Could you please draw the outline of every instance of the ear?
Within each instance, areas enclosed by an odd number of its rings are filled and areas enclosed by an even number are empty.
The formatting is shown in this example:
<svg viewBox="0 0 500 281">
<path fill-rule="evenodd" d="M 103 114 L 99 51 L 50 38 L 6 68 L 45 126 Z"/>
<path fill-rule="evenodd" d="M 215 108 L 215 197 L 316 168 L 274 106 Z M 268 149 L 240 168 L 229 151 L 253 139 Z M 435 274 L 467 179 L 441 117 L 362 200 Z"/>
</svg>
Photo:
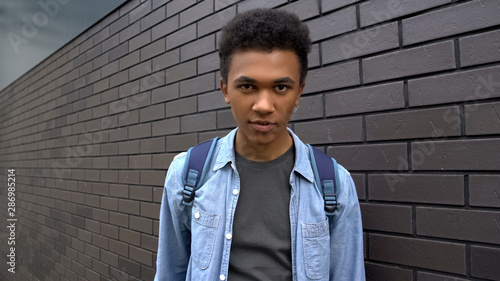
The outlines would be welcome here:
<svg viewBox="0 0 500 281">
<path fill-rule="evenodd" d="M 302 94 L 305 86 L 305 82 L 301 84 L 298 89 L 298 93 L 295 101 L 295 106 L 298 106 L 299 105 L 299 101 Z"/>
<path fill-rule="evenodd" d="M 223 78 L 220 78 L 220 88 L 224 96 L 224 99 L 227 104 L 230 104 L 230 102 L 227 90 L 228 86 L 226 82 L 225 82 Z"/>
</svg>

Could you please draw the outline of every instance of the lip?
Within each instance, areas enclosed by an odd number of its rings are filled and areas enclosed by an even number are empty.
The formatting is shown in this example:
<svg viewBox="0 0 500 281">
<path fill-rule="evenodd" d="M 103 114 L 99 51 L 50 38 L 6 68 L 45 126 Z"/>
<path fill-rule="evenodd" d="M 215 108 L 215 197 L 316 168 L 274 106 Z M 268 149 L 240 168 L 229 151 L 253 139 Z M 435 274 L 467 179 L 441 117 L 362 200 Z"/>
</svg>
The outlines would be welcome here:
<svg viewBox="0 0 500 281">
<path fill-rule="evenodd" d="M 253 128 L 257 131 L 262 132 L 267 132 L 271 131 L 276 124 L 269 121 L 261 120 L 256 120 L 258 121 L 253 121 L 249 122 Z"/>
</svg>

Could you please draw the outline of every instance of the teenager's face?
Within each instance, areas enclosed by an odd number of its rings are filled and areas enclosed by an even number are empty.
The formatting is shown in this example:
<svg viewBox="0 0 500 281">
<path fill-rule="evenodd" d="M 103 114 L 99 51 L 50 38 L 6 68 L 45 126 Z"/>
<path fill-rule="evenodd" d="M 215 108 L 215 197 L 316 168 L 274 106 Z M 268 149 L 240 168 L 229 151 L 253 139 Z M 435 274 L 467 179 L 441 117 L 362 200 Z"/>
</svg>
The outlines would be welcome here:
<svg viewBox="0 0 500 281">
<path fill-rule="evenodd" d="M 221 81 L 221 89 L 224 94 L 225 102 L 231 105 L 232 112 L 238 126 L 236 141 L 247 142 L 245 146 L 269 146 L 278 147 L 290 141 L 290 136 L 285 128 L 292 114 L 294 106 L 298 105 L 299 99 L 305 86 L 300 84 L 300 66 L 298 58 L 295 52 L 286 50 L 276 50 L 269 52 L 253 50 L 236 52 L 232 55 L 227 82 Z"/>
</svg>

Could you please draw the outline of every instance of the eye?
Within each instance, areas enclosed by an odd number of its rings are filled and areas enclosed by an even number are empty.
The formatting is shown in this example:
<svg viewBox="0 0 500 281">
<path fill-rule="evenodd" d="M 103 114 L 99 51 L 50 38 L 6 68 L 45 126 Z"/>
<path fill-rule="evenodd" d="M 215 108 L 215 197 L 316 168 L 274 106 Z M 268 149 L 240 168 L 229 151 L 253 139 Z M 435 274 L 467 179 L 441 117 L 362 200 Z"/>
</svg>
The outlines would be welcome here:
<svg viewBox="0 0 500 281">
<path fill-rule="evenodd" d="M 253 89 L 255 87 L 251 84 L 243 84 L 238 87 L 244 91 L 249 91 Z"/>
<path fill-rule="evenodd" d="M 288 88 L 288 86 L 282 85 L 277 85 L 276 88 L 278 92 L 285 92 Z"/>
</svg>

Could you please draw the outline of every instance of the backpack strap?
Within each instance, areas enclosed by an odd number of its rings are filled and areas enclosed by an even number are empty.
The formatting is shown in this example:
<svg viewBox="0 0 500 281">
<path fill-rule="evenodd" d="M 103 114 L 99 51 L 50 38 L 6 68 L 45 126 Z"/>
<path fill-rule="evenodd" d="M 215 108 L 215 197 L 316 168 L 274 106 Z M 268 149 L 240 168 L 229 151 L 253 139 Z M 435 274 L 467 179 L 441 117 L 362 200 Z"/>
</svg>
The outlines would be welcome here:
<svg viewBox="0 0 500 281">
<path fill-rule="evenodd" d="M 208 169 L 209 169 L 213 154 L 218 138 L 219 137 L 209 140 L 190 148 L 187 153 L 187 160 L 185 163 L 183 175 L 184 186 L 182 203 L 189 206 L 193 204 L 193 200 L 195 196 L 195 191 L 204 183 L 204 179 Z"/>
<path fill-rule="evenodd" d="M 325 211 L 327 215 L 333 215 L 338 205 L 336 193 L 339 185 L 338 174 L 337 162 L 332 158 L 327 155 L 318 149 L 307 144 L 309 151 L 312 166 L 316 182 L 318 186 L 321 185 L 321 189 L 323 193 Z"/>
</svg>

